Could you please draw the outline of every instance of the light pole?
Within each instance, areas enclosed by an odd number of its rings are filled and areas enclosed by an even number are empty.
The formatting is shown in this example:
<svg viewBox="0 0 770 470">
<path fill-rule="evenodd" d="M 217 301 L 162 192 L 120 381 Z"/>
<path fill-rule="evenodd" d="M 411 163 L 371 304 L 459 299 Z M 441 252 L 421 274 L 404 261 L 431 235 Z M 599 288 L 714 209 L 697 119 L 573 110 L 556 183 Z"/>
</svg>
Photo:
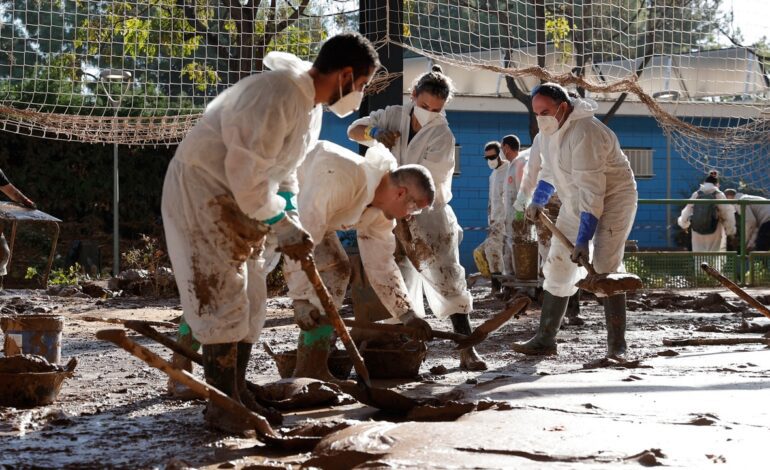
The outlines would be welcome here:
<svg viewBox="0 0 770 470">
<path fill-rule="evenodd" d="M 666 199 L 672 199 L 671 190 L 671 131 L 667 131 L 666 136 Z M 671 230 L 672 220 L 671 205 L 666 203 L 666 239 L 667 249 L 672 247 L 672 237 Z M 679 92 L 670 90 L 664 90 L 664 91 L 653 93 L 653 98 L 657 100 L 676 100 L 678 104 Z M 668 88 L 668 83 L 666 83 L 666 88 Z"/>
<path fill-rule="evenodd" d="M 115 126 L 122 96 L 129 89 L 132 78 L 132 74 L 127 71 L 115 69 L 105 69 L 100 72 L 98 77 L 92 74 L 86 72 L 85 74 L 93 78 L 101 84 L 108 101 L 114 110 L 113 128 Z M 113 178 L 114 182 L 113 203 L 113 276 L 117 276 L 120 271 L 119 225 L 119 174 L 118 143 L 116 139 L 114 144 L 113 159 Z M 121 92 L 117 98 L 112 96 L 106 83 L 119 83 Z M 125 89 L 122 87 L 125 83 Z M 115 137 L 117 140 L 117 133 Z"/>
</svg>

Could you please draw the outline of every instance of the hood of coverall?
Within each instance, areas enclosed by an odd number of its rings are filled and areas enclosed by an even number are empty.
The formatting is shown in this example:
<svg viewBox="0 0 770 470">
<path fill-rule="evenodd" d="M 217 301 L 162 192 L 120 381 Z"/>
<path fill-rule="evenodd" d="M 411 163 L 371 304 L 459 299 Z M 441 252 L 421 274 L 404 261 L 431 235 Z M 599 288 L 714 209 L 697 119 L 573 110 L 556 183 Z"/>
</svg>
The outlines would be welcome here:
<svg viewBox="0 0 770 470">
<path fill-rule="evenodd" d="M 385 173 L 395 170 L 398 166 L 395 158 L 389 150 L 382 144 L 378 143 L 368 149 L 365 155 L 365 161 L 362 167 L 366 175 L 367 183 L 367 196 L 366 200 L 370 202 L 374 199 L 375 192 Z"/>
<path fill-rule="evenodd" d="M 309 76 L 307 74 L 312 67 L 312 63 L 301 59 L 293 54 L 277 51 L 271 51 L 265 57 L 263 63 L 266 68 L 275 71 L 287 71 L 292 72 L 292 78 L 301 84 L 308 80 Z M 313 86 L 313 95 L 309 97 L 315 100 L 315 90 Z M 306 94 L 310 91 L 305 87 L 301 87 Z"/>
</svg>

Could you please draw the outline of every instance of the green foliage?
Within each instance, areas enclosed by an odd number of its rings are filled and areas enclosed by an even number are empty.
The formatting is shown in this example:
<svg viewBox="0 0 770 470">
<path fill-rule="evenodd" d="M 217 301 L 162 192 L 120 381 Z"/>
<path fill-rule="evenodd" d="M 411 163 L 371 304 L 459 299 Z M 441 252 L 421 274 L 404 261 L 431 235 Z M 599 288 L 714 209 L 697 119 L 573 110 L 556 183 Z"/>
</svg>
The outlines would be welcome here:
<svg viewBox="0 0 770 470">
<path fill-rule="evenodd" d="M 81 277 L 82 267 L 76 263 L 68 268 L 62 268 L 52 269 L 49 275 L 48 285 L 55 286 L 71 286 L 78 285 Z M 26 269 L 25 279 L 42 281 L 42 277 L 36 268 L 31 266 Z"/>
</svg>

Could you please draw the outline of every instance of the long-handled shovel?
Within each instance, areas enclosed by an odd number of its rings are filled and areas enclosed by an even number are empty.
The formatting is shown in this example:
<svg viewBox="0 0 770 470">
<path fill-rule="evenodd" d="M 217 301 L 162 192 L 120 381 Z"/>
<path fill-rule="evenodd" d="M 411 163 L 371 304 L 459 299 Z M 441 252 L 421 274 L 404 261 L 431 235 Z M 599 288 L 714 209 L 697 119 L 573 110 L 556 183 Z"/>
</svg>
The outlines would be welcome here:
<svg viewBox="0 0 770 470">
<path fill-rule="evenodd" d="M 591 263 L 586 260 L 582 263 L 588 272 L 587 277 L 577 282 L 576 286 L 587 291 L 610 296 L 621 293 L 635 291 L 643 287 L 642 281 L 638 276 L 628 273 L 616 273 L 598 274 Z M 555 225 L 545 213 L 540 212 L 539 216 L 541 221 L 570 251 L 574 250 L 574 245 Z"/>
<path fill-rule="evenodd" d="M 357 373 L 367 388 L 371 388 L 371 383 L 369 373 L 360 354 L 347 329 L 328 291 L 323 283 L 314 261 L 312 253 L 299 259 L 302 269 L 306 274 L 320 301 L 332 326 L 341 340 L 345 348 L 353 361 L 354 367 Z"/>
<path fill-rule="evenodd" d="M 267 444 L 293 450 L 306 450 L 312 448 L 320 441 L 321 437 L 290 437 L 282 436 L 273 429 L 265 418 L 253 412 L 243 405 L 232 399 L 219 390 L 196 378 L 186 371 L 178 369 L 157 355 L 128 338 L 122 329 L 99 330 L 96 335 L 98 339 L 111 342 L 125 350 L 149 365 L 162 371 L 176 381 L 186 386 L 196 394 L 202 398 L 211 400 L 215 404 L 233 415 L 241 418 L 247 423 L 254 428 L 260 439 Z"/>
<path fill-rule="evenodd" d="M 517 314 L 519 314 L 529 306 L 531 302 L 529 298 L 523 297 L 519 297 L 506 309 L 496 314 L 481 324 L 468 336 L 452 332 L 444 331 L 433 329 L 433 338 L 448 339 L 455 341 L 456 345 L 455 349 L 460 350 L 472 347 L 480 343 L 486 339 L 490 333 L 495 331 Z M 395 324 L 374 323 L 347 319 L 343 321 L 347 326 L 392 333 L 400 333 L 414 336 L 415 330 L 407 326 Z"/>
<path fill-rule="evenodd" d="M 703 262 L 701 265 L 702 270 L 720 282 L 720 283 L 733 292 L 750 305 L 755 308 L 766 317 L 770 318 L 770 309 L 746 292 L 736 284 L 708 265 L 708 263 Z"/>
</svg>

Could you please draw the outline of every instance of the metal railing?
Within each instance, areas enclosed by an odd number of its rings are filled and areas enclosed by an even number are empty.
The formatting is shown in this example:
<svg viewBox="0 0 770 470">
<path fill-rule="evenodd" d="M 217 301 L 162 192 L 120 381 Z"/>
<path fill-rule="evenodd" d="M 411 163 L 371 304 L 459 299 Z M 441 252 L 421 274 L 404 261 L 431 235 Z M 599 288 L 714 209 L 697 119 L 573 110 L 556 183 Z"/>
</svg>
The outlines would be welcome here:
<svg viewBox="0 0 770 470">
<path fill-rule="evenodd" d="M 726 276 L 743 285 L 747 285 L 747 273 L 752 286 L 763 285 L 770 285 L 770 252 L 747 252 L 747 245 L 745 222 L 747 205 L 763 205 L 770 204 L 770 200 L 714 199 L 639 199 L 639 205 L 674 205 L 683 206 L 689 204 L 728 204 L 740 207 L 740 223 L 737 228 L 739 239 L 739 252 L 718 252 L 704 253 L 682 252 L 644 252 L 630 253 L 625 257 L 634 268 L 633 260 L 638 259 L 644 262 L 638 266 L 659 267 L 664 271 L 669 268 L 678 273 L 675 267 L 682 264 L 682 258 L 691 257 L 694 264 L 697 258 L 710 257 L 712 261 L 704 260 L 718 269 Z M 696 274 L 693 281 L 686 282 L 694 287 L 706 286 L 699 279 L 701 274 Z M 661 276 L 653 275 L 652 287 L 662 282 L 657 279 Z M 654 257 L 670 258 L 666 260 L 652 261 Z M 667 225 L 672 222 L 667 219 Z M 656 268 L 653 272 L 659 272 Z M 682 274 L 674 274 L 675 277 Z M 673 284 L 679 281 L 673 280 Z"/>
</svg>

